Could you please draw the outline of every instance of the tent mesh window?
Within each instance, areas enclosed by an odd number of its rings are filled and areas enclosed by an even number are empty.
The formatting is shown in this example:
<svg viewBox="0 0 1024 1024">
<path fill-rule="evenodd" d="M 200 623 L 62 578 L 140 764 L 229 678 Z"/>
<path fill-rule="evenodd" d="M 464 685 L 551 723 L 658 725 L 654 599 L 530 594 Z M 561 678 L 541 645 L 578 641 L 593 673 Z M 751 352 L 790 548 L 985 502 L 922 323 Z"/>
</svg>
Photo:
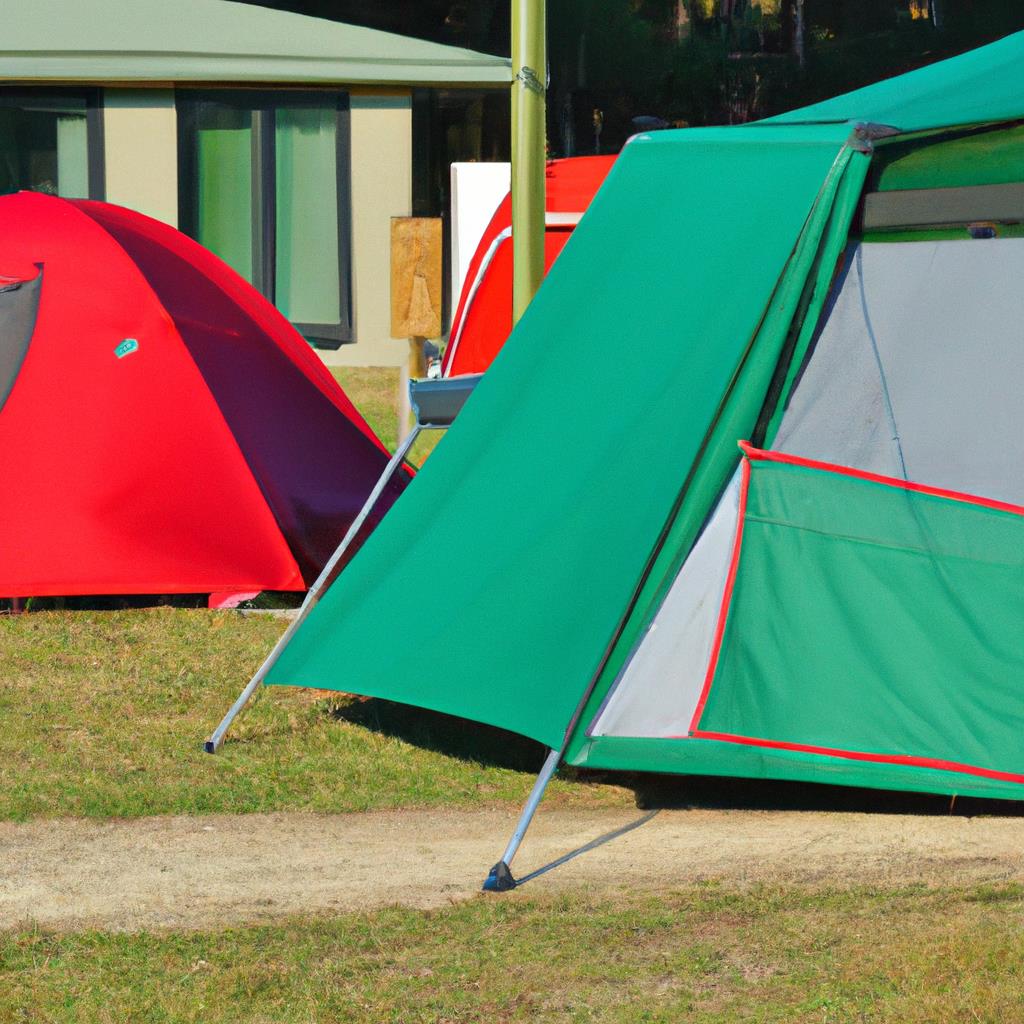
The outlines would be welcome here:
<svg viewBox="0 0 1024 1024">
<path fill-rule="evenodd" d="M 1016 504 L 1024 504 L 1024 481 L 1014 469 L 1024 462 L 1024 434 L 1020 428 L 1019 382 L 1024 374 L 1024 347 L 1021 343 L 1024 297 L 1018 285 L 1024 270 L 1024 238 L 854 244 L 848 249 L 827 316 L 788 403 L 772 448 L 794 455 Z"/>
</svg>

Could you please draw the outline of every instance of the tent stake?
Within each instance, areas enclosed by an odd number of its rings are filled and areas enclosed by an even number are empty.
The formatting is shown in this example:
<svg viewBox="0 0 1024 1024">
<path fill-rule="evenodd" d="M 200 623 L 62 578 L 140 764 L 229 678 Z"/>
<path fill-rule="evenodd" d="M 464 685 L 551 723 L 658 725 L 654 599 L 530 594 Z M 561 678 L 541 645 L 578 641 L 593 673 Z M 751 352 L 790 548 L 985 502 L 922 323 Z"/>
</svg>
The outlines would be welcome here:
<svg viewBox="0 0 1024 1024">
<path fill-rule="evenodd" d="M 424 425 L 417 423 L 412 430 L 403 440 L 382 473 L 359 513 L 353 521 L 341 542 L 306 595 L 298 614 L 281 637 L 259 669 L 246 686 L 204 745 L 205 753 L 214 754 L 218 752 L 233 721 L 248 703 L 299 627 L 316 604 L 333 571 L 355 538 L 386 486 L 402 463 Z"/>
<path fill-rule="evenodd" d="M 499 892 L 507 891 L 516 887 L 517 883 L 511 873 L 510 865 L 533 818 L 547 785 L 557 768 L 561 758 L 561 750 L 551 749 L 537 778 L 512 836 L 501 859 L 491 870 L 483 885 L 483 890 Z"/>
</svg>

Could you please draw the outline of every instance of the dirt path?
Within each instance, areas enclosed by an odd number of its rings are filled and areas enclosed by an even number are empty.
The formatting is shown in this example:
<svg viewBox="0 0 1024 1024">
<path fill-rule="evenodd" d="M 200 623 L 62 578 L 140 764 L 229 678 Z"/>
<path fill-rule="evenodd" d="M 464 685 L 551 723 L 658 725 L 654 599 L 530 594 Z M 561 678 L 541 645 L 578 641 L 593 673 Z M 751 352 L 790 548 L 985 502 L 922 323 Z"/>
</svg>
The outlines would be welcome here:
<svg viewBox="0 0 1024 1024">
<path fill-rule="evenodd" d="M 0 929 L 32 921 L 55 928 L 101 927 L 105 929 L 206 928 L 226 923 L 267 920 L 289 914 L 373 908 L 395 902 L 424 909 L 475 896 L 487 867 L 496 860 L 515 822 L 511 811 L 411 811 L 328 816 L 298 814 L 158 818 L 102 823 L 74 820 L 0 824 Z M 652 817 L 631 809 L 589 812 L 542 809 L 514 866 L 520 878 L 607 834 L 640 824 L 528 880 L 520 892 L 536 893 L 583 886 L 610 894 L 618 890 L 657 890 L 713 878 L 734 885 L 771 881 L 848 885 L 920 881 L 947 884 L 1024 878 L 1024 818 L 970 818 L 880 814 L 693 810 L 659 812 Z"/>
</svg>

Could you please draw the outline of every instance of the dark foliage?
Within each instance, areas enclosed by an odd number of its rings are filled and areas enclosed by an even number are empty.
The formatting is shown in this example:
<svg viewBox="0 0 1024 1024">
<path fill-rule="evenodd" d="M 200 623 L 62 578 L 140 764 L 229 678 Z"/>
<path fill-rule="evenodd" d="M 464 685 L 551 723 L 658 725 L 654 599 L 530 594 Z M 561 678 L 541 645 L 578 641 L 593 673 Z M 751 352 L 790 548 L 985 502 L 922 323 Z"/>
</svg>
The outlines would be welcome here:
<svg viewBox="0 0 1024 1024">
<path fill-rule="evenodd" d="M 1024 4 L 1016 0 L 693 0 L 576 0 L 548 3 L 550 84 L 549 136 L 552 155 L 616 150 L 634 130 L 633 118 L 650 115 L 679 124 L 738 123 L 820 100 L 955 54 L 1024 28 Z M 313 0 L 259 0 L 265 5 L 495 53 L 509 53 L 510 0 Z M 595 140 L 593 110 L 603 111 L 602 132 Z"/>
</svg>

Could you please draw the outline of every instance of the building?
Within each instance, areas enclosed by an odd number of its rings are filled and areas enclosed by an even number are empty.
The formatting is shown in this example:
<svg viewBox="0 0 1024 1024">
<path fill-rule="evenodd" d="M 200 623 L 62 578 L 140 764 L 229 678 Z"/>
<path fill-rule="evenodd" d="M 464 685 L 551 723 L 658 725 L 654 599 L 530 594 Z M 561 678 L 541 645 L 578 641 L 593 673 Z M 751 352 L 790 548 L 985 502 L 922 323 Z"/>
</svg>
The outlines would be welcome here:
<svg viewBox="0 0 1024 1024">
<path fill-rule="evenodd" d="M 406 346 L 389 338 L 389 232 L 391 216 L 442 213 L 448 161 L 506 155 L 482 149 L 479 112 L 486 103 L 506 105 L 511 73 L 509 59 L 314 18 L 221 0 L 31 0 L 4 12 L 0 51 L 0 192 L 29 188 L 71 197 L 92 197 L 128 206 L 177 226 L 217 253 L 277 304 L 330 363 L 340 365 L 398 365 L 406 359 Z"/>
</svg>

